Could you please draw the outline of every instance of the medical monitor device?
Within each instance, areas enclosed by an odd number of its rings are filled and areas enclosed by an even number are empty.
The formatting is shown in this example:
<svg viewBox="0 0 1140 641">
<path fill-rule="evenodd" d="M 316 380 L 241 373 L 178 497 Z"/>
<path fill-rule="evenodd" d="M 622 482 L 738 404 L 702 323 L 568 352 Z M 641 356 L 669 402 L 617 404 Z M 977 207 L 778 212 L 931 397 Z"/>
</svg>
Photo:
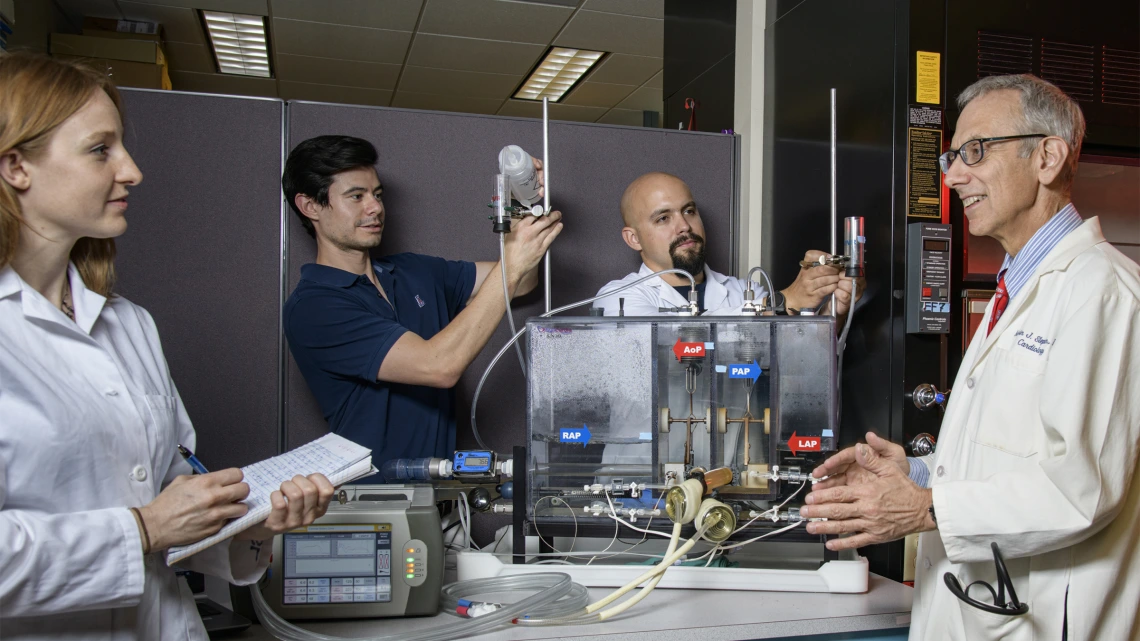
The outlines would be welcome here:
<svg viewBox="0 0 1140 641">
<path fill-rule="evenodd" d="M 343 504 L 334 501 L 325 515 L 311 525 L 274 537 L 272 568 L 262 594 L 272 608 L 286 620 L 393 617 L 436 614 L 443 579 L 444 561 L 441 525 L 431 486 L 346 486 L 343 490 L 349 500 Z"/>
</svg>

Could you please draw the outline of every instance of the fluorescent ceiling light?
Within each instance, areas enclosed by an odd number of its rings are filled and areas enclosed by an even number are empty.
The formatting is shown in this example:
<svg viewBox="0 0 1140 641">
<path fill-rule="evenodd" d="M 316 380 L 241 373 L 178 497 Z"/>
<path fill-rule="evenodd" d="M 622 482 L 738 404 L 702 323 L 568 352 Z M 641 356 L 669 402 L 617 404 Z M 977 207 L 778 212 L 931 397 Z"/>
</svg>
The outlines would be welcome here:
<svg viewBox="0 0 1140 641">
<path fill-rule="evenodd" d="M 271 77 L 264 18 L 260 16 L 207 11 L 201 11 L 207 28 L 220 73 L 262 77 Z"/>
<path fill-rule="evenodd" d="M 555 47 L 554 46 L 514 95 L 515 99 L 542 101 L 542 97 L 548 97 L 551 102 L 556 102 L 581 79 L 583 75 L 601 59 L 605 52 Z"/>
</svg>

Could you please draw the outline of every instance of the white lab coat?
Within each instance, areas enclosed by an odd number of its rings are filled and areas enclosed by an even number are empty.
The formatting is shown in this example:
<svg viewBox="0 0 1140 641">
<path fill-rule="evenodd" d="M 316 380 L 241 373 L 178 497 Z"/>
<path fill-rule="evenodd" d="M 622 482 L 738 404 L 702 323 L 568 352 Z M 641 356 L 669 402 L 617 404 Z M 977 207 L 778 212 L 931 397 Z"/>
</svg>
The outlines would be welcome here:
<svg viewBox="0 0 1140 641">
<path fill-rule="evenodd" d="M 0 637 L 6 641 L 33 639 L 135 640 L 207 639 L 193 599 L 158 553 L 144 557 L 136 521 L 126 507 L 147 505 L 175 476 L 192 472 L 176 451 L 178 443 L 194 448 L 196 436 L 169 373 L 152 317 L 143 309 L 118 296 L 108 300 L 86 288 L 73 265 L 68 270 L 78 322 L 72 322 L 8 267 L 0 269 L 0 458 Z M 247 541 L 223 542 L 188 559 L 184 567 L 245 584 L 259 579 L 269 561 L 269 551 L 258 551 Z"/>
<path fill-rule="evenodd" d="M 979 330 L 966 353 L 952 390 L 935 455 L 927 457 L 938 530 L 920 535 L 911 640 L 1060 640 L 1067 606 L 1069 641 L 1121 641 L 1140 638 L 1140 483 L 1134 480 L 1140 444 L 1140 267 L 1106 242 L 1094 217 L 1066 236 L 1046 257 L 988 335 Z M 982 579 L 997 588 L 990 542 L 998 542 L 1021 601 L 1030 604 L 1027 616 L 1007 617 L 983 612 L 959 601 L 944 584 L 944 572 L 956 572 L 963 586 Z M 969 594 L 990 600 L 984 588 L 976 586 Z M 980 327 L 987 327 L 993 305 L 992 300 Z"/>
<path fill-rule="evenodd" d="M 659 307 L 677 307 L 689 304 L 687 298 L 678 293 L 674 287 L 658 277 L 594 302 L 594 306 L 604 308 L 606 316 L 618 316 L 620 298 L 624 298 L 624 315 L 633 317 L 662 315 Z M 743 304 L 746 281 L 714 271 L 706 265 L 704 269 L 706 286 L 704 304 L 706 311 L 701 315 L 739 315 Z M 643 263 L 640 270 L 621 279 L 609 282 L 599 290 L 598 295 L 654 273 Z M 757 302 L 767 295 L 767 288 L 755 283 L 754 290 Z"/>
</svg>

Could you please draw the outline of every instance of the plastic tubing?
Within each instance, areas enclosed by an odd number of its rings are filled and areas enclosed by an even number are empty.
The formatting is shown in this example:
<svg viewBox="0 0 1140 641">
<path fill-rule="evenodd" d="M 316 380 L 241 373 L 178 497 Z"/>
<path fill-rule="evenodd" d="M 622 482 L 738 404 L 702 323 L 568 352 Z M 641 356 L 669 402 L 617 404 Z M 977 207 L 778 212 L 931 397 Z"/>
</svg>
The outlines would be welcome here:
<svg viewBox="0 0 1140 641">
<path fill-rule="evenodd" d="M 384 462 L 381 468 L 381 474 L 387 482 L 403 481 L 426 481 L 431 480 L 431 458 L 416 458 L 414 459 L 391 459 Z"/>
<path fill-rule="evenodd" d="M 505 269 L 505 233 L 499 233 L 500 262 L 499 265 L 501 276 L 506 315 L 512 336 L 516 333 L 515 323 L 511 305 L 511 297 L 508 290 L 508 284 Z M 520 344 L 516 343 L 515 345 L 521 369 L 525 380 L 527 376 L 527 369 L 523 352 Z M 489 449 L 484 446 L 483 449 Z"/>
<path fill-rule="evenodd" d="M 517 621 L 518 625 L 537 626 L 585 624 L 603 621 L 627 610 L 644 598 L 656 587 L 665 571 L 690 550 L 703 535 L 707 528 L 703 525 L 693 537 L 678 549 L 674 549 L 680 535 L 680 524 L 675 524 L 668 551 L 662 561 L 656 566 L 604 598 L 588 606 L 583 612 L 567 617 L 544 619 L 527 618 Z M 650 582 L 638 594 L 619 605 L 599 612 L 603 608 L 646 581 Z"/>
<path fill-rule="evenodd" d="M 506 625 L 530 612 L 558 612 L 572 607 L 580 611 L 583 594 L 588 601 L 585 588 L 575 585 L 567 574 L 544 573 L 521 576 L 495 577 L 457 583 L 444 587 L 441 598 L 445 606 L 454 612 L 453 601 L 464 595 L 528 589 L 539 589 L 538 593 L 485 615 L 413 632 L 371 637 L 340 637 L 325 635 L 306 630 L 286 621 L 270 608 L 256 585 L 250 587 L 255 611 L 262 626 L 281 641 L 445 641 L 473 636 Z M 552 605 L 569 596 L 560 607 Z"/>
<path fill-rule="evenodd" d="M 585 305 L 625 290 L 657 276 L 673 273 L 685 276 L 690 282 L 691 290 L 696 290 L 695 280 L 689 272 L 679 269 L 673 268 L 653 273 L 643 277 L 612 290 L 608 290 L 594 297 L 556 308 L 539 316 L 545 318 L 579 306 Z M 520 330 L 518 330 L 496 355 L 489 364 L 479 382 L 472 399 L 471 418 L 471 425 L 474 437 L 482 450 L 490 449 L 482 440 L 477 427 L 476 412 L 481 391 L 491 371 L 507 350 L 511 348 L 526 330 L 525 326 Z"/>
<path fill-rule="evenodd" d="M 768 289 L 768 295 L 770 301 L 774 300 L 775 291 L 773 288 L 772 283 L 766 271 L 758 266 L 750 269 L 747 280 L 751 284 L 755 272 L 759 271 L 764 278 L 766 284 Z"/>
<path fill-rule="evenodd" d="M 455 615 L 460 599 L 469 600 L 478 595 L 515 591 L 546 590 L 556 585 L 569 576 L 561 573 L 544 573 L 540 574 L 519 575 L 487 578 L 449 584 L 441 590 L 441 610 Z M 527 609 L 525 613 L 525 617 L 560 617 L 580 611 L 585 608 L 589 601 L 589 591 L 582 585 L 571 582 L 569 590 L 562 596 Z"/>
<path fill-rule="evenodd" d="M 857 282 L 855 278 L 850 279 L 852 283 L 851 300 L 844 328 L 838 340 L 838 345 L 837 349 L 839 354 L 842 354 L 845 349 L 846 341 L 854 313 L 857 290 Z"/>
</svg>

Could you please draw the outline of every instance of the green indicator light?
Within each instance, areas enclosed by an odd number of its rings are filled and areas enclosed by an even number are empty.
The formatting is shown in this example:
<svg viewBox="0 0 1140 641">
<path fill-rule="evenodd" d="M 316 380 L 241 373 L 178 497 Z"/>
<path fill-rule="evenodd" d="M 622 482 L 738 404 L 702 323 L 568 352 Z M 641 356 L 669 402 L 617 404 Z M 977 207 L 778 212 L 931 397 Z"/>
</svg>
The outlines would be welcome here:
<svg viewBox="0 0 1140 641">
<path fill-rule="evenodd" d="M 405 560 L 410 563 L 414 562 L 414 558 L 410 557 L 409 557 Z"/>
<path fill-rule="evenodd" d="M 407 574 L 406 577 L 407 578 L 411 579 L 415 577 L 414 576 L 413 574 Z"/>
</svg>

